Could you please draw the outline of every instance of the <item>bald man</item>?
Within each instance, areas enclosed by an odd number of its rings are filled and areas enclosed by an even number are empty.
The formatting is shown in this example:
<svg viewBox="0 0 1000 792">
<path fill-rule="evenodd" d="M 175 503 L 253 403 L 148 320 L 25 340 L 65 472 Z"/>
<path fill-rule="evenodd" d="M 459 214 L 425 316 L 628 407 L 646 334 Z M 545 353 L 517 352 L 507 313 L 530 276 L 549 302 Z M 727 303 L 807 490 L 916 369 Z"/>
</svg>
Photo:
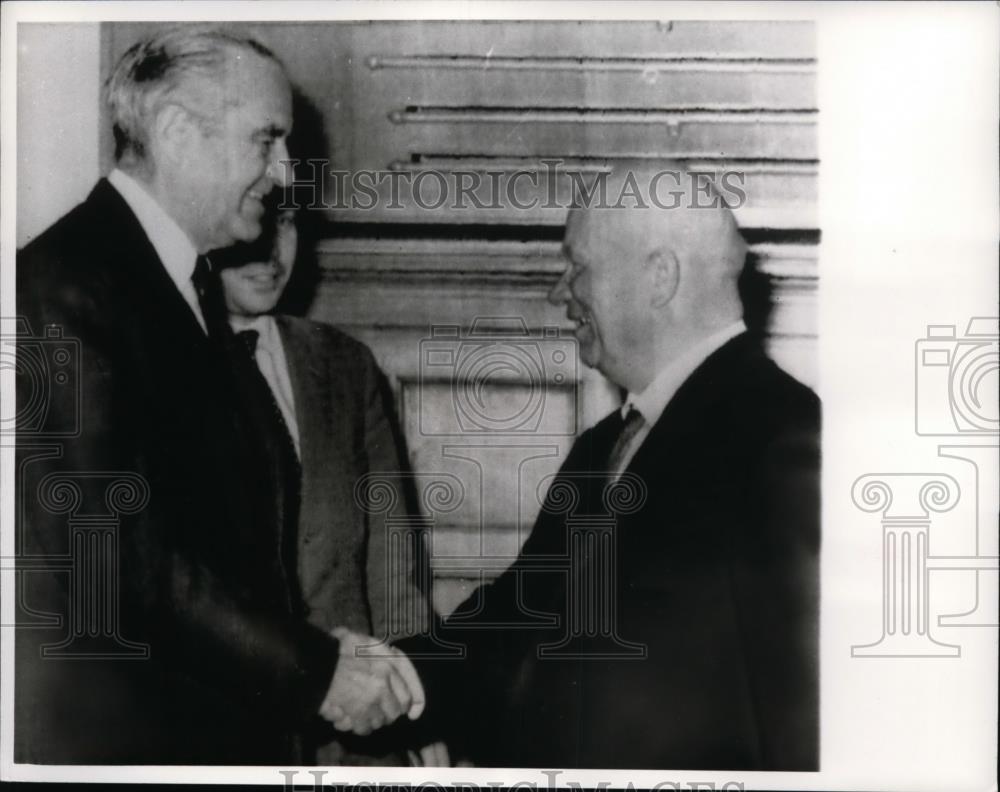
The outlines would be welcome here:
<svg viewBox="0 0 1000 792">
<path fill-rule="evenodd" d="M 814 770 L 818 767 L 817 583 L 819 402 L 813 393 L 777 367 L 745 328 L 737 285 L 747 248 L 723 201 L 707 202 L 692 175 L 669 163 L 658 168 L 620 169 L 609 176 L 609 194 L 631 174 L 638 185 L 680 185 L 679 201 L 648 200 L 626 209 L 576 208 L 569 213 L 564 248 L 569 265 L 549 295 L 574 323 L 580 358 L 625 391 L 624 405 L 579 437 L 551 487 L 541 514 L 516 563 L 493 583 L 477 590 L 447 621 L 440 635 L 468 648 L 464 661 L 416 660 L 428 699 L 424 724 L 449 738 L 453 755 L 467 755 L 479 765 L 590 768 Z M 429 648 L 410 641 L 402 647 L 413 654 Z M 664 170 L 677 174 L 673 182 L 654 179 Z"/>
</svg>

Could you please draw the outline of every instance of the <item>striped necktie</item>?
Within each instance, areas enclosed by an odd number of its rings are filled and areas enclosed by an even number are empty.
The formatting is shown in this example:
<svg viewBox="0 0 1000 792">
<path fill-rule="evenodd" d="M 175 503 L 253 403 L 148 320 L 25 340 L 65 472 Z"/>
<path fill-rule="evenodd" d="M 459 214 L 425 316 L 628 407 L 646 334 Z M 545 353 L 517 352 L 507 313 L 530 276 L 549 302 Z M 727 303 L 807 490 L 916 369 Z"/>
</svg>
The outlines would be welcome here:
<svg viewBox="0 0 1000 792">
<path fill-rule="evenodd" d="M 621 428 L 608 458 L 607 470 L 613 477 L 621 472 L 621 468 L 635 436 L 645 426 L 645 421 L 642 415 L 634 406 L 630 406 L 625 417 L 621 422 Z"/>
</svg>

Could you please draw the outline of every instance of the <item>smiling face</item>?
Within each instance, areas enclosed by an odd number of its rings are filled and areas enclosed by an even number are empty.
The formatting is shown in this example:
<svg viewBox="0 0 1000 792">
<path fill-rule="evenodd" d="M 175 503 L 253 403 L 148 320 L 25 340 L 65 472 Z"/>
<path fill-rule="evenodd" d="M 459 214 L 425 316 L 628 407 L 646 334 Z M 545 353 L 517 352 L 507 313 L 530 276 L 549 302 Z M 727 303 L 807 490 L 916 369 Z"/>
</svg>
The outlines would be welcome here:
<svg viewBox="0 0 1000 792">
<path fill-rule="evenodd" d="M 201 118 L 202 132 L 194 136 L 183 158 L 185 209 L 192 236 L 201 249 L 222 248 L 235 242 L 255 240 L 262 233 L 261 220 L 264 214 L 263 198 L 275 187 L 285 184 L 285 168 L 281 161 L 288 159 L 285 139 L 291 127 L 291 94 L 287 80 L 280 66 L 272 60 L 247 52 L 231 56 L 222 81 L 193 77 L 188 93 L 192 100 L 188 111 Z"/>
<path fill-rule="evenodd" d="M 615 383 L 627 388 L 634 387 L 634 370 L 643 363 L 645 349 L 651 339 L 648 319 L 651 308 L 643 270 L 625 234 L 617 233 L 610 223 L 597 217 L 595 213 L 574 210 L 569 217 L 564 245 L 568 266 L 548 296 L 554 304 L 565 305 L 567 317 L 575 323 L 574 335 L 579 345 L 580 357 L 585 364 L 600 371 Z"/>
<path fill-rule="evenodd" d="M 220 271 L 228 310 L 231 314 L 247 317 L 252 317 L 267 313 L 274 309 L 286 286 L 293 269 L 297 251 L 297 233 L 292 212 L 285 212 L 278 216 L 270 249 L 269 260 L 255 260 L 239 266 L 226 267 Z"/>
</svg>

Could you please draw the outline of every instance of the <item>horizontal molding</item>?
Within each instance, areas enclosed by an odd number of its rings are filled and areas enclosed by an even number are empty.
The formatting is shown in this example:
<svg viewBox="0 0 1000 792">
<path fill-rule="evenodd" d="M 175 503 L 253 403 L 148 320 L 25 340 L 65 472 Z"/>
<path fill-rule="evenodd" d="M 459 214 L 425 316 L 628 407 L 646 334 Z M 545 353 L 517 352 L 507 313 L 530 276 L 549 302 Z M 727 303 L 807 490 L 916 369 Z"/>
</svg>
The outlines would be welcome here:
<svg viewBox="0 0 1000 792">
<path fill-rule="evenodd" d="M 321 280 L 310 313 L 314 318 L 341 326 L 370 345 L 385 369 L 391 372 L 398 385 L 419 371 L 418 340 L 426 337 L 432 326 L 447 324 L 467 329 L 471 321 L 484 317 L 520 317 L 533 334 L 546 327 L 571 330 L 563 307 L 550 304 L 546 297 L 565 265 L 558 242 L 485 242 L 478 240 L 377 240 L 345 239 L 325 241 L 319 252 Z M 805 383 L 815 384 L 816 307 L 819 291 L 816 245 L 784 245 L 768 244 L 750 247 L 759 273 L 770 282 L 772 309 L 766 330 L 769 346 L 778 361 Z M 591 420 L 608 411 L 600 405 L 592 409 L 587 397 L 581 409 Z"/>
<path fill-rule="evenodd" d="M 533 211 L 522 211 L 507 207 L 475 209 L 424 208 L 407 205 L 400 209 L 364 210 L 332 209 L 331 236 L 337 237 L 402 239 L 411 237 L 420 239 L 433 238 L 457 239 L 474 238 L 489 240 L 561 240 L 566 219 L 566 210 L 538 208 Z M 794 206 L 744 206 L 734 210 L 734 215 L 746 239 L 751 243 L 763 241 L 818 242 L 819 234 L 817 227 L 818 207 L 810 201 Z"/>
<path fill-rule="evenodd" d="M 420 68 L 368 72 L 359 76 L 359 94 L 367 97 L 366 117 L 381 120 L 392 110 L 410 108 L 499 108 L 553 109 L 588 107 L 616 110 L 722 108 L 773 110 L 813 109 L 817 107 L 815 72 L 787 71 L 707 70 L 678 67 L 674 69 L 613 70 L 549 71 L 507 70 L 488 68 L 460 70 L 431 70 Z"/>
<path fill-rule="evenodd" d="M 510 241 L 344 238 L 323 240 L 316 248 L 323 277 L 332 280 L 375 280 L 385 282 L 500 282 L 512 285 L 542 285 L 552 282 L 565 267 L 560 241 Z M 750 252 L 757 258 L 760 271 L 773 278 L 813 281 L 817 280 L 817 261 L 818 249 L 816 245 L 764 243 L 750 246 Z"/>
<path fill-rule="evenodd" d="M 610 171 L 616 163 L 635 160 L 648 162 L 652 165 L 665 160 L 662 155 L 649 155 L 638 157 L 609 156 L 605 157 L 551 157 L 531 156 L 517 157 L 470 155 L 455 155 L 432 153 L 414 153 L 409 160 L 396 160 L 389 164 L 389 170 L 402 171 L 416 171 L 433 169 L 445 172 L 469 170 L 486 171 L 501 171 L 505 173 L 526 172 L 548 173 L 549 167 L 555 169 L 555 165 L 546 166 L 542 160 L 558 161 L 558 174 L 563 175 L 568 171 L 576 171 L 584 173 L 598 173 Z M 739 171 L 763 175 L 783 175 L 818 176 L 818 160 L 757 160 L 715 157 L 675 157 L 665 162 L 675 162 L 691 170 L 714 171 Z"/>
<path fill-rule="evenodd" d="M 757 258 L 759 270 L 773 279 L 813 282 L 818 280 L 818 245 L 785 245 L 766 243 L 749 247 L 751 254 Z"/>
<path fill-rule="evenodd" d="M 812 229 L 816 228 L 818 217 L 818 207 L 813 203 L 805 203 L 798 206 L 788 208 L 782 207 L 762 207 L 746 206 L 733 209 L 733 214 L 738 225 L 744 229 L 772 229 L 777 230 Z"/>
<path fill-rule="evenodd" d="M 387 117 L 394 124 L 445 124 L 464 123 L 481 124 L 504 123 L 531 124 L 657 124 L 669 127 L 695 123 L 725 125 L 767 124 L 803 126 L 815 126 L 817 111 L 807 108 L 783 110 L 763 110 L 756 108 L 735 108 L 731 106 L 706 107 L 702 106 L 671 109 L 629 109 L 584 107 L 557 109 L 521 107 L 509 108 L 423 106 L 391 111 Z"/>
<path fill-rule="evenodd" d="M 426 21 L 355 23 L 355 38 L 361 45 L 354 51 L 377 54 L 499 57 L 618 58 L 660 58 L 666 56 L 703 57 L 812 59 L 816 56 L 815 23 L 808 20 L 518 20 Z M 317 28 L 317 23 L 310 23 L 310 31 Z"/>
<path fill-rule="evenodd" d="M 369 240 L 346 239 L 325 241 L 316 249 L 324 279 L 335 280 L 372 280 L 387 283 L 472 283 L 538 287 L 554 280 L 566 265 L 557 242 L 482 242 L 470 240 Z"/>
<path fill-rule="evenodd" d="M 367 58 L 366 64 L 371 71 L 428 69 L 470 71 L 494 70 L 498 71 L 593 72 L 733 72 L 759 74 L 811 74 L 815 72 L 815 58 L 726 57 L 709 53 L 699 54 L 692 53 L 678 56 L 635 58 L 570 57 L 463 55 L 373 55 Z"/>
<path fill-rule="evenodd" d="M 510 58 L 606 58 L 615 60 L 676 58 L 810 61 L 816 58 L 816 24 L 809 20 L 453 20 L 293 21 L 241 23 L 233 24 L 273 48 L 283 59 L 313 50 L 352 57 L 356 67 L 363 67 L 369 56 L 432 56 L 446 60 L 457 57 Z M 117 22 L 104 24 L 120 31 L 121 44 L 113 54 L 118 54 L 156 23 Z"/>
<path fill-rule="evenodd" d="M 433 327 L 452 325 L 468 331 L 472 324 L 487 317 L 519 317 L 533 335 L 547 327 L 571 332 L 573 325 L 566 317 L 564 307 L 549 304 L 546 297 L 555 275 L 549 280 L 537 279 L 537 285 L 511 284 L 498 277 L 493 282 L 426 280 L 411 283 L 400 277 L 389 280 L 348 279 L 323 282 L 310 311 L 312 317 L 344 328 L 370 345 L 385 368 L 397 379 L 397 384 L 419 375 L 418 341 L 428 337 Z M 778 281 L 774 287 L 772 312 L 766 331 L 769 343 L 779 340 L 813 339 L 817 336 L 816 315 L 819 281 L 814 278 Z"/>
<path fill-rule="evenodd" d="M 494 223 L 472 222 L 374 222 L 355 219 L 362 217 L 369 218 L 371 212 L 334 212 L 336 221 L 327 225 L 322 236 L 323 240 L 346 239 L 364 240 L 427 241 L 468 241 L 474 243 L 505 241 L 562 243 L 565 225 L 565 212 L 559 222 L 518 224 L 510 218 L 498 218 Z M 781 227 L 764 225 L 759 227 L 750 227 L 741 223 L 742 235 L 750 245 L 766 243 L 815 245 L 820 241 L 820 231 L 813 225 Z M 466 216 L 480 216 L 478 212 L 465 212 Z M 440 213 L 428 212 L 428 217 L 438 217 Z"/>
<path fill-rule="evenodd" d="M 371 153 L 374 162 L 392 162 L 413 152 L 442 151 L 457 157 L 474 153 L 500 157 L 536 156 L 541 157 L 636 157 L 653 153 L 668 157 L 698 158 L 724 155 L 736 159 L 766 159 L 817 160 L 816 112 L 799 110 L 782 111 L 727 107 L 718 111 L 590 107 L 582 106 L 563 109 L 511 107 L 483 108 L 467 106 L 448 108 L 394 109 L 386 115 L 391 121 Z"/>
</svg>

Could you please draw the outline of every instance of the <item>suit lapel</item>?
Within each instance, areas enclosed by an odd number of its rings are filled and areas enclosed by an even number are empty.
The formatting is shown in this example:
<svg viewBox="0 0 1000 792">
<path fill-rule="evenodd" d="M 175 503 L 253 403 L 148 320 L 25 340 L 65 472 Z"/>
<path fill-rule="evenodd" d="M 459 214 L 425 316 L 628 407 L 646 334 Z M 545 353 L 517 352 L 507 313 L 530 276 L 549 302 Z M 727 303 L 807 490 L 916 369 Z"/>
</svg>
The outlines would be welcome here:
<svg viewBox="0 0 1000 792">
<path fill-rule="evenodd" d="M 226 551 L 243 555 L 267 574 L 287 574 L 281 567 L 282 535 L 283 485 L 267 438 L 259 428 L 260 407 L 244 388 L 246 379 L 238 374 L 239 360 L 210 340 L 164 266 L 153 245 L 125 200 L 106 179 L 100 181 L 86 201 L 90 228 L 114 228 L 114 233 L 101 235 L 95 249 L 104 259 L 111 308 L 109 321 L 113 342 L 133 367 L 133 376 L 121 382 L 127 396 L 120 408 L 144 413 L 142 420 L 150 422 L 150 437 L 170 432 L 163 442 L 172 443 L 185 436 L 201 450 L 200 466 L 211 479 L 211 492 L 194 487 L 192 497 L 205 499 L 205 509 L 216 508 L 211 542 L 215 547 L 236 543 Z M 281 584 L 290 589 L 289 574 Z M 168 480 L 163 469 L 156 473 Z"/>
<path fill-rule="evenodd" d="M 327 484 L 331 478 L 342 474 L 342 455 L 350 451 L 345 439 L 334 431 L 339 424 L 334 411 L 343 407 L 334 404 L 335 383 L 333 382 L 328 350 L 324 348 L 308 323 L 284 315 L 276 318 L 288 365 L 299 431 L 302 478 L 299 525 L 306 530 L 299 529 L 300 558 L 303 551 L 302 545 L 324 522 L 324 515 L 330 515 L 325 505 L 331 489 Z"/>
<path fill-rule="evenodd" d="M 626 472 L 653 475 L 669 459 L 683 464 L 684 451 L 679 445 L 692 441 L 697 442 L 694 431 L 703 432 L 706 426 L 714 426 L 720 416 L 713 420 L 712 415 L 722 401 L 730 397 L 739 386 L 739 371 L 753 353 L 754 343 L 746 332 L 731 340 L 715 351 L 695 370 L 676 392 L 626 468 Z"/>
<path fill-rule="evenodd" d="M 310 472 L 316 470 L 318 461 L 322 458 L 329 425 L 328 384 L 328 373 L 318 349 L 315 349 L 308 331 L 284 316 L 275 316 L 288 367 L 300 440 L 300 453 L 303 470 L 303 487 Z"/>
<path fill-rule="evenodd" d="M 102 222 L 117 229 L 117 233 L 106 240 L 112 252 L 108 260 L 127 262 L 128 272 L 118 273 L 127 282 L 133 282 L 144 292 L 156 298 L 133 306 L 138 312 L 151 308 L 159 314 L 161 321 L 177 335 L 177 343 L 208 348 L 207 337 L 193 312 L 168 274 L 164 265 L 137 218 L 119 192 L 105 179 L 101 179 L 92 191 L 87 201 Z"/>
</svg>

